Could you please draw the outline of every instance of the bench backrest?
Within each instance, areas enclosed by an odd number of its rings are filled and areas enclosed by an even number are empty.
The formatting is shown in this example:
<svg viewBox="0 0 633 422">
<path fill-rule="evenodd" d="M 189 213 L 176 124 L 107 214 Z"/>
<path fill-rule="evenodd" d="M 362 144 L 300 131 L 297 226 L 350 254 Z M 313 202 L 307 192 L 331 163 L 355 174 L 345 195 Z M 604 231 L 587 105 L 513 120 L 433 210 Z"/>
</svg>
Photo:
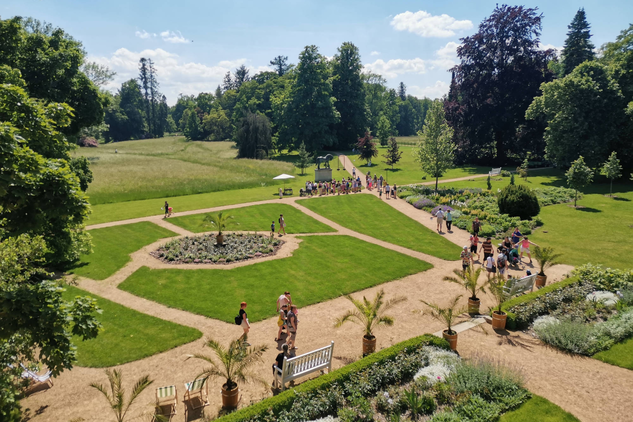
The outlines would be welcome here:
<svg viewBox="0 0 633 422">
<path fill-rule="evenodd" d="M 524 292 L 532 290 L 536 278 L 536 274 L 532 274 L 534 275 L 526 276 L 520 279 L 509 279 L 504 288 L 504 290 L 507 295 L 511 297 Z"/>
<path fill-rule="evenodd" d="M 330 345 L 289 359 L 284 357 L 283 372 L 282 379 L 287 375 L 292 375 L 305 372 L 311 369 L 324 366 L 330 363 L 332 359 L 332 355 L 334 342 L 333 340 Z"/>
<path fill-rule="evenodd" d="M 174 397 L 176 397 L 176 387 L 177 386 L 174 385 L 170 386 L 157 388 L 156 392 L 156 396 L 157 400 L 169 398 Z"/>
<path fill-rule="evenodd" d="M 202 389 L 205 383 L 206 379 L 204 378 L 200 378 L 185 384 L 186 391 L 191 392 L 196 392 Z"/>
<path fill-rule="evenodd" d="M 501 169 L 503 168 L 492 168 L 492 170 L 488 173 L 491 175 L 497 175 L 501 173 Z"/>
</svg>

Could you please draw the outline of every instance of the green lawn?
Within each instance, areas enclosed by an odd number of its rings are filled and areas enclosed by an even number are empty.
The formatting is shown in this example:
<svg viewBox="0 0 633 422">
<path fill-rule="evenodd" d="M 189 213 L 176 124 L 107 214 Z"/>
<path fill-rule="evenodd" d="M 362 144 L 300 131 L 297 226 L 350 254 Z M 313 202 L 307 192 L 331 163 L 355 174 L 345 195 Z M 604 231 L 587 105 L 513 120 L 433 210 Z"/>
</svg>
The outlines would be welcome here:
<svg viewBox="0 0 633 422">
<path fill-rule="evenodd" d="M 633 370 L 633 337 L 615 345 L 607 351 L 600 352 L 593 356 L 594 358 L 610 364 Z"/>
<path fill-rule="evenodd" d="M 298 201 L 299 204 L 343 226 L 355 231 L 398 245 L 447 260 L 455 260 L 459 259 L 461 248 L 414 220 L 401 213 L 373 195 L 350 195 L 315 198 Z"/>
<path fill-rule="evenodd" d="M 161 198 L 229 190 L 258 187 L 263 183 L 267 185 L 275 185 L 284 184 L 271 179 L 282 173 L 295 174 L 295 168 L 291 163 L 275 160 L 236 159 L 237 151 L 233 142 L 188 142 L 181 135 L 163 138 L 120 142 L 102 145 L 97 148 L 81 148 L 75 151 L 76 156 L 82 155 L 90 159 L 94 178 L 87 192 L 92 205 L 156 198 Z"/>
<path fill-rule="evenodd" d="M 275 301 L 285 289 L 291 292 L 295 303 L 300 307 L 329 300 L 339 296 L 430 269 L 430 264 L 348 236 L 305 236 L 298 249 L 290 257 L 227 270 L 211 270 L 207 269 L 193 270 L 153 270 L 146 267 L 140 268 L 118 287 L 139 296 L 173 307 L 232 323 L 239 310 L 239 302 L 246 301 L 249 305 L 247 311 L 252 323 L 275 315 Z"/>
<path fill-rule="evenodd" d="M 76 267 L 70 273 L 96 280 L 104 280 L 126 265 L 131 260 L 130 254 L 160 239 L 178 235 L 151 222 L 141 222 L 132 224 L 90 230 L 93 246 L 93 254 L 83 255 Z"/>
<path fill-rule="evenodd" d="M 613 190 L 617 198 L 611 198 L 604 195 L 609 193 L 609 185 L 605 183 L 596 183 L 584 189 L 585 195 L 578 201 L 578 205 L 585 208 L 575 209 L 566 204 L 561 204 L 543 207 L 540 214 L 544 224 L 543 228 L 535 231 L 529 239 L 540 245 L 551 246 L 563 255 L 560 261 L 576 266 L 589 262 L 617 268 L 630 268 L 630 248 L 625 247 L 630 243 L 630 238 L 633 233 L 633 214 L 632 210 L 633 192 L 633 182 L 614 184 Z M 532 173 L 538 176 L 528 178 L 527 183 L 516 177 L 516 183 L 525 184 L 533 188 L 539 188 L 553 186 L 566 186 L 563 172 L 559 170 L 545 170 Z M 471 187 L 486 188 L 486 179 L 476 179 L 471 182 L 451 182 L 443 185 L 462 188 Z M 503 178 L 499 181 L 492 181 L 493 190 L 499 189 L 509 184 L 509 178 Z"/>
<path fill-rule="evenodd" d="M 311 233 L 334 232 L 334 229 L 308 216 L 290 205 L 280 204 L 263 204 L 223 211 L 224 213 L 235 216 L 233 223 L 226 230 L 236 230 L 265 232 L 270 231 L 271 222 L 274 221 L 276 230 L 279 229 L 278 217 L 282 213 L 286 222 L 286 232 L 290 234 L 303 233 Z M 204 223 L 203 220 L 206 214 L 197 214 L 193 215 L 170 218 L 169 222 L 190 231 L 197 233 L 213 230 L 213 226 Z"/>
<path fill-rule="evenodd" d="M 501 416 L 500 422 L 580 422 L 576 417 L 544 398 L 533 394 L 533 397 L 526 402 L 517 409 L 506 413 Z"/>
<path fill-rule="evenodd" d="M 196 329 L 180 325 L 141 313 L 92 294 L 72 286 L 66 286 L 66 290 L 63 294 L 65 300 L 71 300 L 78 296 L 90 296 L 97 300 L 99 308 L 104 312 L 96 315 L 103 327 L 97 338 L 85 341 L 77 337 L 73 338 L 73 342 L 77 347 L 78 356 L 77 365 L 87 367 L 110 367 L 141 359 L 170 349 L 195 340 L 201 337 L 202 333 Z"/>
</svg>

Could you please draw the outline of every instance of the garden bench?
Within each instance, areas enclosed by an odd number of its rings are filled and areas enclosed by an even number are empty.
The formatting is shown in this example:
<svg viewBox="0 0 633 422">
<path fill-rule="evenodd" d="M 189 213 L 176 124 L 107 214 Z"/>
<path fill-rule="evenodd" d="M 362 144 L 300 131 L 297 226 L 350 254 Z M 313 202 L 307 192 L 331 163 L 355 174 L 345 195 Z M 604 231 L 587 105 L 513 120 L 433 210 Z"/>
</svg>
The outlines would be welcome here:
<svg viewBox="0 0 633 422">
<path fill-rule="evenodd" d="M 286 195 L 293 195 L 293 189 L 291 188 L 286 188 L 283 190 L 283 194 Z"/>
<path fill-rule="evenodd" d="M 493 169 L 489 172 L 489 176 L 496 176 L 500 175 L 502 168 L 491 168 Z"/>
<path fill-rule="evenodd" d="M 510 297 L 532 291 L 535 281 L 537 274 L 532 274 L 534 275 L 526 276 L 520 279 L 509 279 L 504 287 L 504 291 L 507 296 Z"/>
<path fill-rule="evenodd" d="M 284 357 L 283 370 L 274 365 L 275 377 L 274 384 L 279 388 L 285 391 L 285 384 L 310 373 L 318 371 L 322 373 L 325 368 L 328 368 L 328 374 L 331 370 L 334 340 L 330 345 L 310 352 L 302 355 L 290 358 Z"/>
</svg>

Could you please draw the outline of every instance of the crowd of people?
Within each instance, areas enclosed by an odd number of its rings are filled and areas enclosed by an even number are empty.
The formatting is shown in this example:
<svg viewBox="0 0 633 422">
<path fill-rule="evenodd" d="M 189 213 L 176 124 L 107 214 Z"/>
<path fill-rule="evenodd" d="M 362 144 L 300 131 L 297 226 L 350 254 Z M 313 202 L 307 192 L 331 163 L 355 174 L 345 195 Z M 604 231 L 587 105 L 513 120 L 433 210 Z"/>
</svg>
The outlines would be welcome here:
<svg viewBox="0 0 633 422">
<path fill-rule="evenodd" d="M 307 181 L 305 184 L 305 188 L 300 188 L 300 196 L 318 196 L 355 193 L 360 192 L 362 187 L 360 178 L 352 178 L 348 177 L 340 180 L 333 179 L 331 182 L 319 182 Z"/>
</svg>

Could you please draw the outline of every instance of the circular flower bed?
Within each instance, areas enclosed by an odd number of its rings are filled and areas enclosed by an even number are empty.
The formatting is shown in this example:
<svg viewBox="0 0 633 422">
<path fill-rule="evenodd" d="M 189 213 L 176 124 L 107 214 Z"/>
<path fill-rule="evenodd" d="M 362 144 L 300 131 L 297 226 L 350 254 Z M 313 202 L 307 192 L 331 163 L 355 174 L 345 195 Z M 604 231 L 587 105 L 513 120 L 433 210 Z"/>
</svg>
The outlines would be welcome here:
<svg viewBox="0 0 633 422">
<path fill-rule="evenodd" d="M 280 240 L 263 235 L 237 233 L 237 234 L 224 234 L 224 245 L 218 247 L 215 234 L 208 234 L 199 236 L 179 238 L 171 241 L 155 251 L 150 254 L 166 263 L 177 264 L 187 263 L 200 264 L 224 264 L 267 256 L 275 254 L 284 242 Z"/>
</svg>

